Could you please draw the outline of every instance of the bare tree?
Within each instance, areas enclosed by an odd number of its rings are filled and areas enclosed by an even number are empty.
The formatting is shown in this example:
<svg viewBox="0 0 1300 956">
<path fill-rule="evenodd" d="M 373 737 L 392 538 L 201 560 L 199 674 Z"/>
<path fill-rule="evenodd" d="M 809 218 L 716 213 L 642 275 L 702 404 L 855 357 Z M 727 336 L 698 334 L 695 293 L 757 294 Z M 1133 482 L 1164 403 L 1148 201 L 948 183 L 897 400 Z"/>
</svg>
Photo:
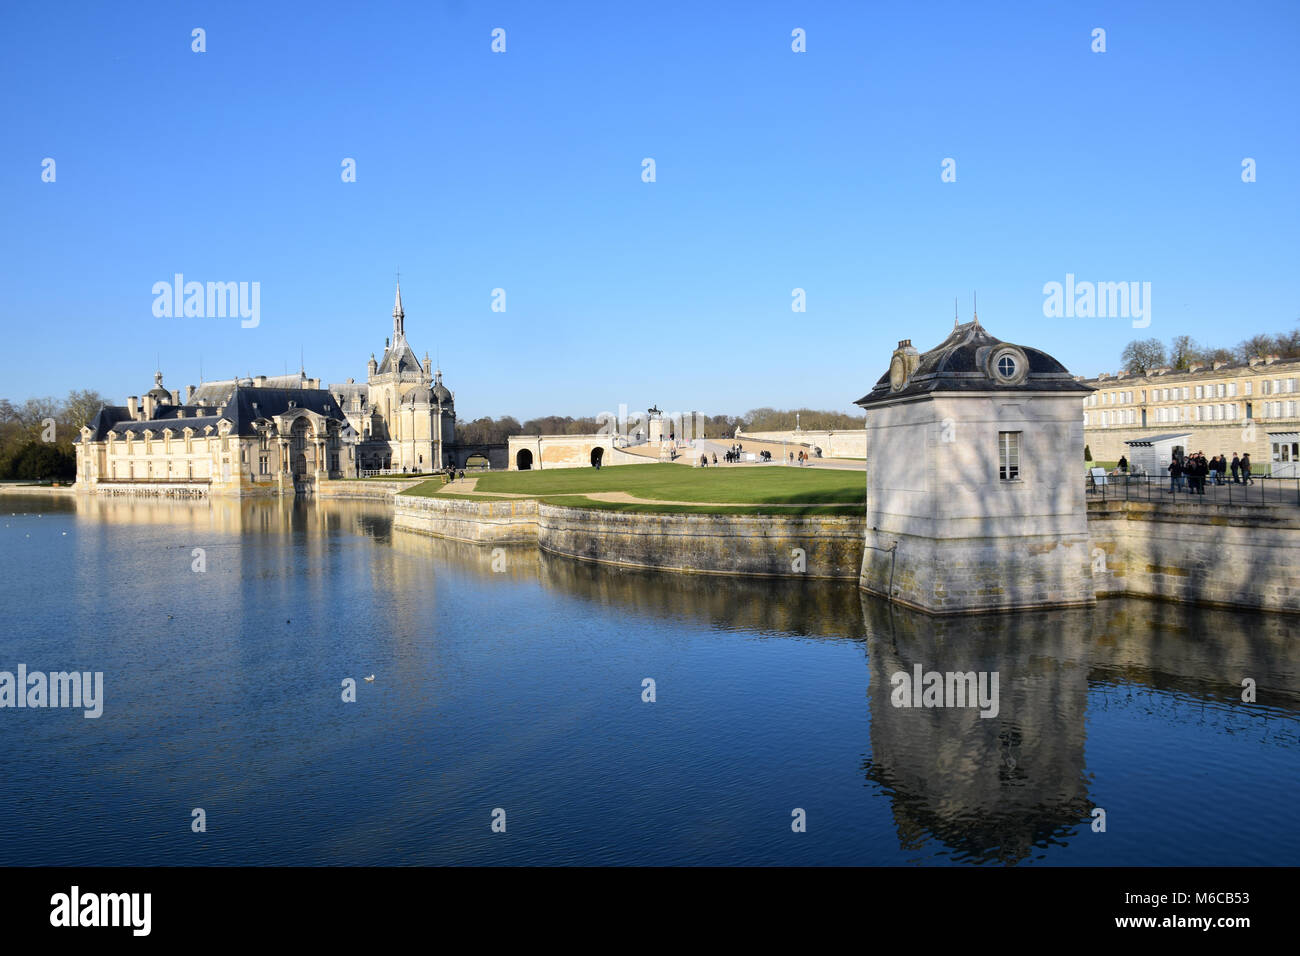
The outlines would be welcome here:
<svg viewBox="0 0 1300 956">
<path fill-rule="evenodd" d="M 106 398 L 96 391 L 92 390 L 74 390 L 69 393 L 63 409 L 62 422 L 77 430 L 89 423 L 103 406 L 110 404 Z"/>
<path fill-rule="evenodd" d="M 1276 342 L 1273 336 L 1266 334 L 1257 334 L 1244 340 L 1238 345 L 1236 351 L 1241 361 L 1248 361 L 1252 358 L 1267 356 L 1275 351 Z"/>
<path fill-rule="evenodd" d="M 1124 349 L 1121 355 L 1121 361 L 1125 370 L 1131 374 L 1143 374 L 1153 369 L 1165 366 L 1167 362 L 1165 348 L 1158 338 L 1150 338 L 1143 340 L 1132 340 Z"/>
</svg>

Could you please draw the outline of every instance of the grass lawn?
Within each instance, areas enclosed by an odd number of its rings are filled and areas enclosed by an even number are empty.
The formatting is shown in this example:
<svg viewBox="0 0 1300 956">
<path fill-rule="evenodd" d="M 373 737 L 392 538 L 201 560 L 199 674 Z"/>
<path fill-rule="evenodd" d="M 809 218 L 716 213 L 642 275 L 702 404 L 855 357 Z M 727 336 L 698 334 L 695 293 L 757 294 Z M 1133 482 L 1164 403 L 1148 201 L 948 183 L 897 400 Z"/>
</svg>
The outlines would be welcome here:
<svg viewBox="0 0 1300 956">
<path fill-rule="evenodd" d="M 480 476 L 475 487 L 476 492 L 528 495 L 559 505 L 624 511 L 666 513 L 809 514 L 854 514 L 856 509 L 825 507 L 836 504 L 862 504 L 865 479 L 863 472 L 773 465 L 761 467 L 711 467 L 704 469 L 664 463 L 636 465 L 515 472 L 495 472 Z M 620 492 L 651 500 L 644 503 L 601 502 L 582 497 L 589 492 Z M 437 493 L 442 486 L 432 482 L 401 492 L 405 494 L 425 496 Z M 733 502 L 731 507 L 654 504 L 654 500 L 669 502 Z M 802 507 L 770 507 L 778 504 L 798 502 Z"/>
</svg>

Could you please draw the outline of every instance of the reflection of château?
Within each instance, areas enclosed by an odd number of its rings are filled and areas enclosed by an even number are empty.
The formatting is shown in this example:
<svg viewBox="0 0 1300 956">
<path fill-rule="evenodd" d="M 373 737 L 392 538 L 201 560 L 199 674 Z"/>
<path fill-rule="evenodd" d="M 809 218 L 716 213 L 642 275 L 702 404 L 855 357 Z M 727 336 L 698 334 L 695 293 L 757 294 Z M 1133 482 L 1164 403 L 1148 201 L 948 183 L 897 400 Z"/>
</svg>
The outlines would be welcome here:
<svg viewBox="0 0 1300 956">
<path fill-rule="evenodd" d="M 393 311 L 393 335 L 378 363 L 372 353 L 365 385 L 349 381 L 322 389 L 319 379 L 299 375 L 246 377 L 186 386 L 185 395 L 163 388 L 161 371 L 143 398 L 129 397 L 125 406 L 105 406 L 81 432 L 77 441 L 77 488 L 95 493 L 189 497 L 213 494 L 240 495 L 285 494 L 323 479 L 351 478 L 370 469 L 425 473 L 457 461 L 454 398 L 426 355 L 422 364 L 407 342 L 399 286 Z"/>
</svg>

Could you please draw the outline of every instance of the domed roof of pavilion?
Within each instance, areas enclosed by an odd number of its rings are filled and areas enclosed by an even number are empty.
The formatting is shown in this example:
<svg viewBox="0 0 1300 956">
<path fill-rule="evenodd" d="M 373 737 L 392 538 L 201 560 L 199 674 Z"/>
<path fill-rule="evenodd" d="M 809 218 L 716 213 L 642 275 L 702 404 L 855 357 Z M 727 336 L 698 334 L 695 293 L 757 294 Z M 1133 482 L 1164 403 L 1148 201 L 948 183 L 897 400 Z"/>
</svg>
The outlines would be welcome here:
<svg viewBox="0 0 1300 956">
<path fill-rule="evenodd" d="M 159 371 L 155 373 L 155 386 L 146 393 L 146 396 L 150 397 L 160 404 L 170 404 L 172 401 L 172 396 L 170 392 L 162 386 L 162 373 Z"/>
<path fill-rule="evenodd" d="M 1061 362 L 1039 349 L 1007 342 L 989 333 L 975 317 L 970 323 L 955 324 L 949 335 L 938 345 L 922 354 L 912 347 L 910 340 L 902 340 L 892 356 L 890 367 L 869 393 L 855 402 L 860 407 L 906 397 L 947 392 L 1092 392 L 1092 388 L 1076 380 Z"/>
</svg>

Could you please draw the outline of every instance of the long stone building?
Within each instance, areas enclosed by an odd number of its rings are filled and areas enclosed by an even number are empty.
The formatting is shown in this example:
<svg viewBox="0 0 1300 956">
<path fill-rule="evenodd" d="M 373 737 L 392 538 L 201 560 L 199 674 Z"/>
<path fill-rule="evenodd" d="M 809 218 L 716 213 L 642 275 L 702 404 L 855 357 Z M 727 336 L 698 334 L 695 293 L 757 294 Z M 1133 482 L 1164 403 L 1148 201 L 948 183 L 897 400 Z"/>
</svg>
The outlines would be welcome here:
<svg viewBox="0 0 1300 956">
<path fill-rule="evenodd" d="M 1159 432 L 1185 434 L 1184 447 L 1187 452 L 1202 450 L 1208 455 L 1250 453 L 1254 469 L 1287 472 L 1300 449 L 1300 359 L 1284 360 L 1275 355 L 1238 363 L 1216 362 L 1209 366 L 1193 365 L 1186 370 L 1158 369 L 1143 375 L 1118 372 L 1080 381 L 1096 390 L 1083 401 L 1084 438 L 1095 460 L 1114 461 L 1131 453 L 1125 442 L 1148 438 Z"/>
<path fill-rule="evenodd" d="M 155 373 L 154 387 L 140 397 L 131 395 L 124 406 L 104 406 L 77 438 L 77 489 L 94 493 L 180 496 L 286 494 L 310 489 L 316 481 L 354 477 L 377 471 L 418 473 L 458 464 L 473 451 L 489 454 L 489 448 L 463 448 L 456 443 L 454 395 L 442 382 L 441 370 L 434 370 L 427 354 L 421 363 L 407 341 L 399 285 L 393 310 L 393 332 L 379 361 L 371 353 L 365 384 L 351 380 L 326 387 L 300 370 L 297 375 L 245 377 L 187 386 L 184 394 L 163 387 L 161 371 Z M 503 459 L 503 448 L 490 450 Z"/>
</svg>

